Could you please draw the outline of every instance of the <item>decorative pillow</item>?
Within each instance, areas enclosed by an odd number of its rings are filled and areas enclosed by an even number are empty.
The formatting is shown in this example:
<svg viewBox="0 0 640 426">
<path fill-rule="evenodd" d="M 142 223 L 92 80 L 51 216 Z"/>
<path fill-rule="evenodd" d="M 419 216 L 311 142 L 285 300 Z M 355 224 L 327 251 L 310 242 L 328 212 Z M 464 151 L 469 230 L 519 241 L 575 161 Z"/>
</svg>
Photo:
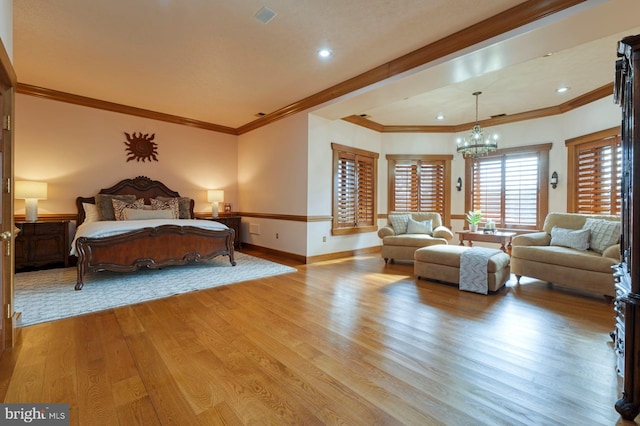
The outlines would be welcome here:
<svg viewBox="0 0 640 426">
<path fill-rule="evenodd" d="M 133 203 L 136 199 L 136 195 L 117 195 L 97 194 L 94 198 L 100 220 L 102 221 L 109 220 L 116 220 L 112 201 L 113 199 L 124 201 L 128 203 Z"/>
<path fill-rule="evenodd" d="M 433 230 L 432 229 L 432 220 L 417 221 L 410 217 L 408 221 L 407 229 L 406 234 L 425 234 L 432 235 Z"/>
<path fill-rule="evenodd" d="M 191 198 L 185 197 L 177 197 L 179 208 L 179 219 L 191 219 Z M 168 201 L 174 198 L 169 197 L 163 197 L 159 196 L 155 198 L 160 201 Z"/>
<path fill-rule="evenodd" d="M 621 232 L 621 225 L 619 221 L 613 221 L 602 219 L 596 219 L 588 218 L 584 224 L 583 229 L 589 229 L 591 233 L 590 242 L 590 248 L 594 251 L 601 254 L 609 247 L 618 243 Z"/>
<path fill-rule="evenodd" d="M 124 214 L 124 209 L 137 209 L 142 210 L 144 206 L 144 199 L 138 199 L 131 203 L 128 203 L 124 201 L 116 199 L 113 199 L 112 201 L 115 219 L 119 221 L 122 220 L 127 220 Z"/>
<path fill-rule="evenodd" d="M 389 214 L 388 218 L 396 234 L 397 235 L 401 234 L 405 234 L 407 231 L 408 222 L 410 218 L 410 214 Z"/>
<path fill-rule="evenodd" d="M 551 231 L 551 238 L 550 245 L 567 247 L 582 250 L 587 250 L 589 247 L 590 229 L 577 229 L 579 230 L 561 228 L 554 226 Z"/>
<path fill-rule="evenodd" d="M 177 198 L 172 198 L 167 201 L 161 201 L 157 199 L 152 199 L 150 200 L 153 210 L 170 210 L 172 213 L 173 219 L 177 219 L 180 217 L 179 212 L 179 202 Z"/>
<path fill-rule="evenodd" d="M 100 219 L 99 213 L 96 205 L 95 204 L 87 203 L 82 203 L 84 211 L 85 217 L 84 223 L 85 222 L 90 222 L 99 221 Z"/>
<path fill-rule="evenodd" d="M 137 209 L 125 208 L 123 211 L 123 215 L 126 220 L 134 220 L 157 219 L 173 219 L 173 214 L 172 210 L 168 209 L 164 210 L 157 210 Z"/>
</svg>

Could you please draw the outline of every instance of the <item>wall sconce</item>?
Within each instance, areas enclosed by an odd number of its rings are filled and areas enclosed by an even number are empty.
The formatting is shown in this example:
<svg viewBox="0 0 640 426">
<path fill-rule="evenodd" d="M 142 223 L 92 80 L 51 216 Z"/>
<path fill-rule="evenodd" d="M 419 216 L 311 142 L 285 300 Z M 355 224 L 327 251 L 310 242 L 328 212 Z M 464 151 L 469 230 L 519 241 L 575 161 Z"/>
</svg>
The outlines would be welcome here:
<svg viewBox="0 0 640 426">
<path fill-rule="evenodd" d="M 224 201 L 224 190 L 208 190 L 208 201 L 212 203 L 212 217 L 218 217 L 219 207 L 219 202 Z"/>
<path fill-rule="evenodd" d="M 25 199 L 25 219 L 29 222 L 37 222 L 37 203 L 39 199 L 43 200 L 47 199 L 47 182 L 23 181 L 15 181 L 15 199 Z"/>
<path fill-rule="evenodd" d="M 558 180 L 558 175 L 556 171 L 554 171 L 551 176 L 550 183 L 550 184 L 554 190 L 555 189 L 557 188 Z"/>
<path fill-rule="evenodd" d="M 458 177 L 456 187 L 457 191 L 461 191 L 462 187 L 462 181 L 461 177 Z"/>
</svg>

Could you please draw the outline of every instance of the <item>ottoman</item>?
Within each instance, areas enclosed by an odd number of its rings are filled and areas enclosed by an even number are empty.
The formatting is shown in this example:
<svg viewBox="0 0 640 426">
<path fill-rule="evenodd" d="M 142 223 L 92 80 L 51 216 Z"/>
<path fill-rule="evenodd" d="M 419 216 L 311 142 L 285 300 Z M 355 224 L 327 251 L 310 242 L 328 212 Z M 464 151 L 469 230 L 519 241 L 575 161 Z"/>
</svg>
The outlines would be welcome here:
<svg viewBox="0 0 640 426">
<path fill-rule="evenodd" d="M 421 278 L 456 284 L 459 284 L 460 261 L 460 257 L 463 251 L 471 249 L 471 247 L 455 245 L 438 245 L 419 248 L 414 255 L 414 273 L 419 279 Z M 493 293 L 503 287 L 510 277 L 510 257 L 503 251 L 492 256 L 489 260 L 487 269 L 488 275 L 488 290 Z"/>
</svg>

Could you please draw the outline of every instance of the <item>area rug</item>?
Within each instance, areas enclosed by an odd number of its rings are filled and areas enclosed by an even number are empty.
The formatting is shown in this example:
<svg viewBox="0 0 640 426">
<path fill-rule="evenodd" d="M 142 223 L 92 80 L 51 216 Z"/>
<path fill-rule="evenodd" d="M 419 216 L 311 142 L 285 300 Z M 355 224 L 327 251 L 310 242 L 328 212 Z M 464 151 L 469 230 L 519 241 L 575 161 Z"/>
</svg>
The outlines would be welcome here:
<svg viewBox="0 0 640 426">
<path fill-rule="evenodd" d="M 144 269 L 134 272 L 123 273 L 109 272 L 88 273 L 85 278 L 85 284 L 82 290 L 74 291 L 76 280 L 76 268 L 64 268 L 18 273 L 15 277 L 15 311 L 22 313 L 20 325 L 25 326 L 146 301 L 183 293 L 297 271 L 296 269 L 242 253 L 235 252 L 236 266 L 232 266 L 227 257 L 220 257 L 204 263 L 170 267 L 159 270 Z"/>
</svg>

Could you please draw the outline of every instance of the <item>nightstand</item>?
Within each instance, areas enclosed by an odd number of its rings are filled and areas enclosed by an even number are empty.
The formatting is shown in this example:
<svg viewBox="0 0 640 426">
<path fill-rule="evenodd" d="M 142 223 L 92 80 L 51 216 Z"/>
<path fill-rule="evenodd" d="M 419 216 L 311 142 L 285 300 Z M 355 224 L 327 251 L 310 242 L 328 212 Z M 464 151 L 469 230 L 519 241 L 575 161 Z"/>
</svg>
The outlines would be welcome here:
<svg viewBox="0 0 640 426">
<path fill-rule="evenodd" d="M 230 228 L 234 229 L 235 232 L 234 249 L 241 249 L 240 233 L 241 221 L 241 216 L 220 216 L 216 217 L 209 217 L 204 219 L 209 220 L 220 222 Z"/>
<path fill-rule="evenodd" d="M 29 270 L 60 266 L 65 267 L 69 265 L 69 221 L 52 221 L 50 222 L 18 222 L 14 225 L 21 230 L 15 238 L 15 271 Z"/>
</svg>

